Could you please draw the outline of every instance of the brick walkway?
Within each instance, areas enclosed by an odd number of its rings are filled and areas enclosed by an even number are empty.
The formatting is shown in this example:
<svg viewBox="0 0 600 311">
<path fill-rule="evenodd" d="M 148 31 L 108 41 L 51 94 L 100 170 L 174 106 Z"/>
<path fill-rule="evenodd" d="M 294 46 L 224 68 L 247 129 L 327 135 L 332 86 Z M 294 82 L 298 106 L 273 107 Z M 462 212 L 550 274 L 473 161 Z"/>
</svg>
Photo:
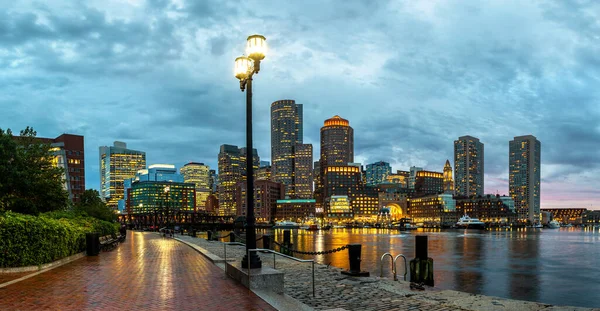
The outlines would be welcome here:
<svg viewBox="0 0 600 311">
<path fill-rule="evenodd" d="M 241 285 L 227 278 L 222 271 L 186 245 L 171 239 L 165 239 L 153 233 L 129 232 L 127 241 L 111 252 L 102 252 L 98 257 L 86 257 L 20 282 L 0 289 L 0 310 L 181 310 L 274 310 L 272 307 Z"/>
</svg>

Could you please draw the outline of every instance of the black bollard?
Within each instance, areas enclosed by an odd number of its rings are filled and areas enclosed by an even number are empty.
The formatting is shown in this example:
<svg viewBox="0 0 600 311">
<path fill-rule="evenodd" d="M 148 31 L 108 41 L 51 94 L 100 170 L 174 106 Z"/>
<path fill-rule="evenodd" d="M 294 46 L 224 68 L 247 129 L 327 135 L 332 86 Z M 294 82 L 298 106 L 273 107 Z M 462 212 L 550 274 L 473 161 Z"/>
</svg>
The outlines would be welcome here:
<svg viewBox="0 0 600 311">
<path fill-rule="evenodd" d="M 263 244 L 263 248 L 266 249 L 271 249 L 271 235 L 266 234 L 262 236 Z"/>
<path fill-rule="evenodd" d="M 361 254 L 361 248 L 362 248 L 361 244 L 349 244 L 348 247 L 349 260 L 349 264 L 350 270 L 340 272 L 345 275 L 356 276 L 367 276 L 365 277 L 371 276 L 369 272 L 360 270 Z"/>
<path fill-rule="evenodd" d="M 429 286 L 434 286 L 433 269 L 433 259 L 428 257 L 428 240 L 427 236 L 416 236 L 415 254 L 415 258 L 410 261 L 410 276 L 411 282 L 419 283 L 423 283 Z"/>
<path fill-rule="evenodd" d="M 207 241 L 212 241 L 212 231 L 208 230 L 207 233 Z"/>
<path fill-rule="evenodd" d="M 232 230 L 232 232 L 230 232 L 229 237 L 230 242 L 234 242 L 236 241 L 235 238 L 235 234 Z"/>
<path fill-rule="evenodd" d="M 283 233 L 284 233 L 283 238 L 283 246 L 285 246 L 281 248 L 281 253 L 289 256 L 293 256 L 293 252 L 291 250 L 293 246 L 293 245 L 291 242 L 291 231 L 289 230 L 284 230 Z"/>
</svg>

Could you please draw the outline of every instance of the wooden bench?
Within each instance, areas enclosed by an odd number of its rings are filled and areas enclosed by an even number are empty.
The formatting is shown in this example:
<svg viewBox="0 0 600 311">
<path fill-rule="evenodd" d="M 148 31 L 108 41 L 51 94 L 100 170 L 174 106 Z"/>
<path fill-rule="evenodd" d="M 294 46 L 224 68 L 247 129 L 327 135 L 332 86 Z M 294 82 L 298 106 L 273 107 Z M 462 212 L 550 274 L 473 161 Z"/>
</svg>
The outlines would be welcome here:
<svg viewBox="0 0 600 311">
<path fill-rule="evenodd" d="M 112 249 L 118 245 L 119 241 L 118 239 L 112 237 L 112 235 L 107 235 L 99 238 L 100 245 L 101 249 L 106 251 Z"/>
</svg>

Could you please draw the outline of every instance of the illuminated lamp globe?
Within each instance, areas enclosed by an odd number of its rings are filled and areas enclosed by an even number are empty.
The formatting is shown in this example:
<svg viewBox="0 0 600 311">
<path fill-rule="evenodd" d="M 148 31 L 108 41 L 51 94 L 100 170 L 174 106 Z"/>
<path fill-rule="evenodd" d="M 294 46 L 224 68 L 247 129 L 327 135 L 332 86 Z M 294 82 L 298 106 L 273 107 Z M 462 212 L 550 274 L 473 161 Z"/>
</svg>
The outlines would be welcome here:
<svg viewBox="0 0 600 311">
<path fill-rule="evenodd" d="M 266 39 L 264 36 L 255 34 L 248 37 L 247 40 L 246 55 L 247 53 L 248 57 L 255 61 L 259 61 L 265 58 L 267 48 L 266 43 Z"/>
<path fill-rule="evenodd" d="M 234 69 L 235 77 L 239 79 L 240 80 L 244 80 L 248 78 L 249 70 L 251 66 L 251 61 L 248 57 L 242 56 L 241 57 L 237 57 L 235 60 L 235 67 Z"/>
</svg>

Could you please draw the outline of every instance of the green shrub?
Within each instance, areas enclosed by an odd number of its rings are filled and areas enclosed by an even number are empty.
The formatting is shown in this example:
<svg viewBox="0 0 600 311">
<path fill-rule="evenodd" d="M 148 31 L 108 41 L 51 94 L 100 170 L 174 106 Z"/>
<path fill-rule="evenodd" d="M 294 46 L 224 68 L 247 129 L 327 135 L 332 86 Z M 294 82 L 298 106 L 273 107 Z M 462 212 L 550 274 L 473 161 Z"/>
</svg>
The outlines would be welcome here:
<svg viewBox="0 0 600 311">
<path fill-rule="evenodd" d="M 0 214 L 0 267 L 15 267 L 46 264 L 75 254 L 85 250 L 85 234 L 89 232 L 98 232 L 102 235 L 116 234 L 119 224 L 102 221 L 91 217 L 83 217 L 69 212 L 55 212 L 43 214 L 36 216 L 27 215 L 10 212 Z"/>
</svg>

